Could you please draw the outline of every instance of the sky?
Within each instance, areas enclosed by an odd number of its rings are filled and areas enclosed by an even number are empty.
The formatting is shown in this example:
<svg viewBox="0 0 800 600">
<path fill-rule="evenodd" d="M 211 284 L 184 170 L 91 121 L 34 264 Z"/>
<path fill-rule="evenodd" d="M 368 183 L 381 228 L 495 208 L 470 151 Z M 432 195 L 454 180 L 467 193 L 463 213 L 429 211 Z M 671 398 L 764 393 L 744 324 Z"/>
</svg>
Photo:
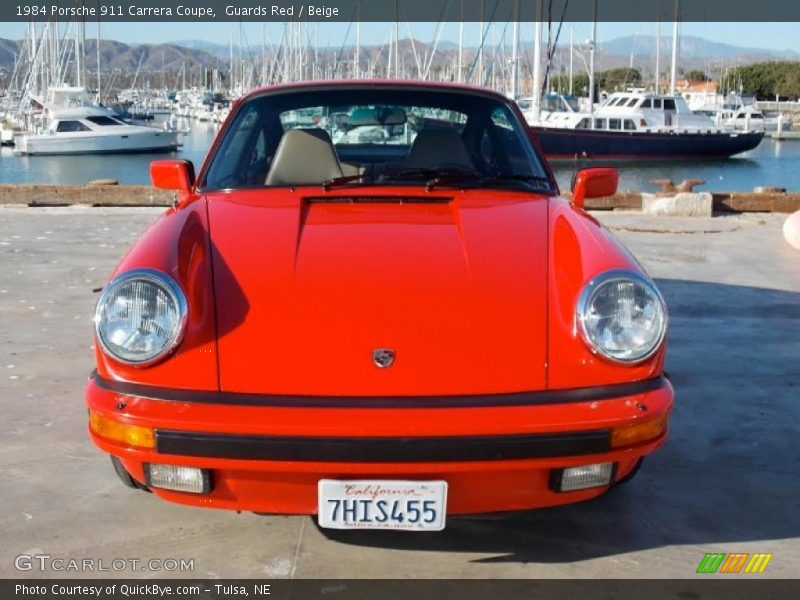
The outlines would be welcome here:
<svg viewBox="0 0 800 600">
<path fill-rule="evenodd" d="M 216 23 L 196 22 L 191 24 L 162 22 L 135 23 L 129 22 L 101 23 L 102 38 L 131 44 L 173 42 L 188 40 L 203 40 L 227 45 L 233 36 L 235 44 L 239 36 L 239 23 Z M 710 23 L 684 22 L 680 24 L 681 34 L 702 37 L 712 41 L 777 51 L 784 50 L 800 51 L 800 40 L 797 23 Z M 654 35 L 656 28 L 654 23 L 601 23 L 597 27 L 598 43 L 627 35 Z M 321 46 L 339 46 L 347 34 L 349 44 L 354 41 L 355 27 L 348 23 L 320 23 L 317 35 Z M 260 45 L 263 30 L 269 40 L 278 41 L 283 25 L 279 23 L 244 23 L 242 29 L 245 43 Z M 425 42 L 433 42 L 438 25 L 434 23 L 408 23 L 400 22 L 400 37 L 412 36 Z M 362 44 L 382 44 L 388 40 L 390 23 L 363 23 L 361 27 Z M 590 39 L 591 23 L 567 23 L 563 26 L 560 43 L 568 43 L 570 28 L 574 28 L 574 37 L 576 44 Z M 25 23 L 0 22 L 0 38 L 22 39 L 26 27 Z M 465 23 L 464 28 L 465 46 L 479 45 L 479 23 Z M 446 23 L 442 30 L 441 39 L 456 42 L 458 38 L 458 23 Z M 533 27 L 531 23 L 522 23 L 521 40 L 533 41 Z M 660 28 L 662 37 L 671 35 L 671 23 L 661 23 Z M 96 35 L 96 24 L 87 22 L 87 37 Z M 503 24 L 498 24 L 498 38 L 502 33 Z M 511 40 L 510 27 L 506 39 Z M 312 24 L 308 31 L 316 31 Z"/>
</svg>

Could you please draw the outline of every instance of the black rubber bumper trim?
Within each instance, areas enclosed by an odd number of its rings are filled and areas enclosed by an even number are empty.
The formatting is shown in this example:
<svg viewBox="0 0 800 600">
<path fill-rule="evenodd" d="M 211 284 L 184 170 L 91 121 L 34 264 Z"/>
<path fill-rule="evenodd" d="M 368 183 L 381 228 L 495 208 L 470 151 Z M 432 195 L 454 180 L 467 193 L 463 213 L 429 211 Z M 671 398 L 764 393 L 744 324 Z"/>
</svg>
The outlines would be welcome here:
<svg viewBox="0 0 800 600">
<path fill-rule="evenodd" d="M 454 408 L 516 406 L 586 402 L 617 398 L 657 390 L 667 385 L 664 376 L 639 381 L 591 387 L 514 393 L 440 396 L 312 396 L 256 394 L 173 389 L 104 379 L 95 372 L 91 375 L 96 384 L 103 389 L 120 394 L 158 400 L 194 403 L 278 407 L 351 408 Z"/>
<path fill-rule="evenodd" d="M 343 437 L 292 437 L 204 433 L 168 430 L 156 430 L 156 451 L 165 454 L 213 458 L 291 461 L 379 463 L 416 462 L 483 461 L 559 457 L 604 453 L 610 450 L 610 430 L 600 430 L 551 434 L 487 436 L 359 438 Z"/>
</svg>

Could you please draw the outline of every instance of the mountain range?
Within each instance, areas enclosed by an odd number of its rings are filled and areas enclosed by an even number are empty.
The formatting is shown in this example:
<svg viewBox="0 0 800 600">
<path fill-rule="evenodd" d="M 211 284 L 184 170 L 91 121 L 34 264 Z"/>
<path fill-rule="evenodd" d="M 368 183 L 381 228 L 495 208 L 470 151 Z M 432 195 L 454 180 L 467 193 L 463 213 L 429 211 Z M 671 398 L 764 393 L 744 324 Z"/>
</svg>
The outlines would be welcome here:
<svg viewBox="0 0 800 600">
<path fill-rule="evenodd" d="M 800 59 L 800 53 L 788 49 L 779 51 L 748 47 L 712 41 L 698 36 L 683 35 L 679 39 L 679 56 L 683 59 L 693 60 L 700 59 L 728 59 L 795 60 Z M 598 50 L 608 55 L 628 56 L 632 53 L 636 56 L 656 56 L 656 35 L 629 35 L 598 43 Z M 229 56 L 231 49 L 230 45 L 219 44 L 202 40 L 184 40 L 173 42 L 175 45 L 196 50 L 202 50 L 214 55 Z M 659 39 L 660 52 L 664 55 L 671 53 L 672 37 L 662 35 Z M 457 43 L 447 40 L 441 40 L 438 45 L 439 50 L 445 52 L 457 51 Z M 534 43 L 528 41 L 521 43 L 524 51 L 531 51 Z M 465 50 L 472 52 L 477 50 L 476 45 L 466 45 Z M 568 49 L 568 44 L 560 43 L 559 48 L 563 50 Z M 419 40 L 415 40 L 416 45 L 430 46 Z M 260 47 L 253 45 L 251 51 L 260 52 Z M 320 50 L 340 50 L 339 46 Z M 238 53 L 238 45 L 233 45 L 233 51 Z"/>
<path fill-rule="evenodd" d="M 173 43 L 149 44 L 127 44 L 122 42 L 107 40 L 100 40 L 100 61 L 102 70 L 113 70 L 118 69 L 124 72 L 134 71 L 138 68 L 144 72 L 169 71 L 181 70 L 181 65 L 188 62 L 187 66 L 199 64 L 207 66 L 214 66 L 220 63 L 221 58 L 202 49 L 196 49 Z M 13 69 L 16 58 L 23 50 L 22 42 L 0 38 L 0 68 Z M 90 70 L 96 69 L 97 61 L 96 41 L 92 39 L 85 39 L 85 69 Z"/>
<path fill-rule="evenodd" d="M 679 56 L 683 59 L 740 59 L 769 60 L 795 60 L 800 59 L 800 53 L 789 50 L 778 51 L 747 47 L 712 41 L 696 36 L 683 35 L 679 39 Z M 630 35 L 599 43 L 598 47 L 604 52 L 610 54 L 624 55 L 655 56 L 656 36 Z M 659 51 L 664 55 L 671 53 L 672 43 L 672 36 L 659 36 Z"/>
<path fill-rule="evenodd" d="M 161 73 L 173 77 L 185 67 L 192 71 L 208 67 L 227 70 L 231 50 L 231 46 L 199 40 L 188 40 L 157 44 L 130 44 L 102 39 L 100 46 L 100 61 L 103 72 L 117 71 L 129 77 L 138 70 L 143 74 Z M 685 35 L 680 37 L 679 64 L 684 70 L 701 69 L 713 74 L 726 67 L 769 60 L 799 60 L 800 54 L 791 50 L 775 51 L 716 42 L 699 37 Z M 631 35 L 598 43 L 596 65 L 598 70 L 633 65 L 648 74 L 653 70 L 655 50 L 655 36 Z M 432 44 L 407 38 L 400 41 L 400 60 L 409 67 L 415 64 L 414 52 L 418 57 L 429 56 L 433 49 Z M 15 59 L 23 50 L 22 42 L 0 38 L 0 71 L 5 70 L 7 75 L 14 69 Z M 433 65 L 452 64 L 457 53 L 457 45 L 447 39 L 439 43 Z M 329 63 L 344 59 L 352 51 L 351 47 L 336 46 L 316 49 L 321 61 Z M 90 72 L 96 71 L 96 41 L 88 38 L 85 43 L 85 69 Z M 365 60 L 386 60 L 386 47 L 364 45 L 361 50 Z M 667 68 L 671 46 L 671 38 L 663 35 L 660 40 L 661 64 L 663 69 Z M 563 70 L 568 61 L 568 47 L 560 43 L 554 59 L 557 69 Z M 242 54 L 249 59 L 261 55 L 261 45 L 253 45 L 242 50 Z M 587 54 L 585 46 L 576 50 L 580 57 L 575 59 L 576 70 L 583 70 Z M 528 41 L 522 48 L 522 65 L 529 65 L 533 45 Z M 477 51 L 476 46 L 465 47 L 465 64 L 473 59 Z M 177 82 L 166 80 L 163 85 L 176 86 Z M 239 57 L 239 47 L 233 46 L 234 55 Z M 485 49 L 485 53 L 491 53 L 493 49 Z"/>
</svg>

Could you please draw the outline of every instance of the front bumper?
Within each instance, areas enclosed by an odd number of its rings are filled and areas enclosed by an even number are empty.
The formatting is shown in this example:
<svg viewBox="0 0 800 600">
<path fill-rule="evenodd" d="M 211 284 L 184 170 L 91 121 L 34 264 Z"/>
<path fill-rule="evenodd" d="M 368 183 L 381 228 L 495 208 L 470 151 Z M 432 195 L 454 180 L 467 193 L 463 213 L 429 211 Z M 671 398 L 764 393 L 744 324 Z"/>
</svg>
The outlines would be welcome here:
<svg viewBox="0 0 800 600">
<path fill-rule="evenodd" d="M 674 393 L 666 378 L 632 384 L 555 392 L 441 399 L 443 406 L 436 406 L 436 397 L 409 403 L 375 400 L 375 407 L 366 406 L 361 398 L 355 406 L 336 398 L 311 400 L 263 398 L 230 396 L 156 389 L 105 381 L 93 374 L 87 386 L 86 399 L 89 410 L 123 423 L 155 429 L 155 449 L 128 447 L 89 432 L 97 447 L 119 459 L 131 475 L 144 483 L 146 463 L 192 466 L 212 471 L 213 486 L 209 494 L 193 494 L 153 488 L 153 493 L 166 500 L 189 505 L 284 514 L 315 514 L 317 510 L 317 484 L 320 479 L 376 479 L 443 480 L 448 482 L 447 512 L 451 515 L 528 509 L 575 502 L 601 495 L 609 486 L 569 492 L 553 492 L 550 485 L 552 470 L 601 462 L 615 462 L 614 482 L 628 475 L 640 458 L 663 445 L 666 435 L 627 447 L 611 448 L 611 430 L 667 415 L 672 408 Z"/>
</svg>

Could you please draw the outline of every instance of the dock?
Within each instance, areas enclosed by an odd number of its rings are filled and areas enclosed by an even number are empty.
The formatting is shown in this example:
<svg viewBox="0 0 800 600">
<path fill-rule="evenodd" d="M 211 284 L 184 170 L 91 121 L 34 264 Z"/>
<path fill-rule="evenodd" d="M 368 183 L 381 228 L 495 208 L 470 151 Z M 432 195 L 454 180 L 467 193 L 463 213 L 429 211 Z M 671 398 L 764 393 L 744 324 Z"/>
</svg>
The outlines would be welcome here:
<svg viewBox="0 0 800 600">
<path fill-rule="evenodd" d="M 781 141 L 786 140 L 800 140 L 800 131 L 778 131 L 766 133 L 772 139 Z"/>
<path fill-rule="evenodd" d="M 106 183 L 77 185 L 57 184 L 0 184 L 0 205 L 20 205 L 32 207 L 51 207 L 81 205 L 96 207 L 170 207 L 174 201 L 176 194 L 170 191 L 158 190 L 146 185 L 119 185 Z M 774 213 L 791 213 L 800 210 L 800 194 L 782 191 L 712 191 L 714 213 L 738 213 L 751 212 Z M 621 190 L 612 196 L 586 200 L 586 208 L 592 210 L 622 210 L 637 211 L 642 209 L 643 192 Z M 568 190 L 561 190 L 564 195 L 569 196 Z"/>
</svg>

